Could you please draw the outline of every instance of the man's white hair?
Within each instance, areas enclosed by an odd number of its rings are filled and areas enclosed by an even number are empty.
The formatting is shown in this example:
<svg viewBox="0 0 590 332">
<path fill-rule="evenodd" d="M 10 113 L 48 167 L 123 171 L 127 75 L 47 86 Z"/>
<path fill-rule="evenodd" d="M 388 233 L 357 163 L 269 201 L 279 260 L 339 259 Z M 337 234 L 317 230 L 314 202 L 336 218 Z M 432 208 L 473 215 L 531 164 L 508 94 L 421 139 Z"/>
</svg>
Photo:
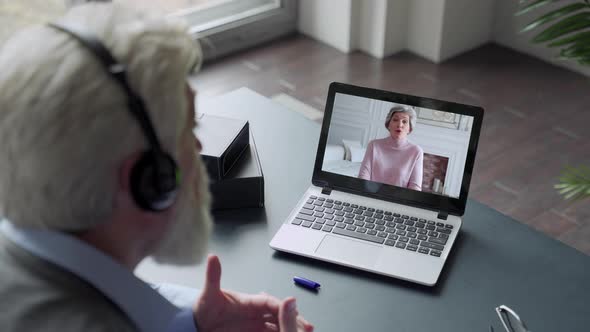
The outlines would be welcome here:
<svg viewBox="0 0 590 332">
<path fill-rule="evenodd" d="M 109 75 L 96 57 L 69 35 L 47 26 L 36 26 L 17 33 L 5 43 L 0 51 L 0 161 L 0 214 L 18 225 L 73 231 L 89 229 L 108 218 L 114 209 L 114 197 L 118 184 L 118 171 L 123 160 L 135 152 L 146 149 L 149 145 L 138 123 L 127 108 L 127 99 L 123 90 Z M 164 149 L 177 159 L 179 154 L 181 131 L 187 120 L 186 77 L 192 67 L 201 62 L 201 53 L 197 43 L 190 37 L 184 24 L 174 20 L 155 16 L 120 5 L 94 3 L 74 7 L 58 22 L 86 29 L 97 36 L 118 60 L 127 66 L 127 75 L 131 88 L 142 97 Z"/>
</svg>

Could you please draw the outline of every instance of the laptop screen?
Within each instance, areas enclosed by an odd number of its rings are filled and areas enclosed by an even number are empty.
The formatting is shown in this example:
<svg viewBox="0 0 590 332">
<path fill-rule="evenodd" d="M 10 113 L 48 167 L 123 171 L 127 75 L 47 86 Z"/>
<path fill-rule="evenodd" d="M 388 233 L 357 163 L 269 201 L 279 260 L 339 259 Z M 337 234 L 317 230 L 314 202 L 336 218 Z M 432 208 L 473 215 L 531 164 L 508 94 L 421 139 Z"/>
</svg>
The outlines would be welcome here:
<svg viewBox="0 0 590 332">
<path fill-rule="evenodd" d="M 314 172 L 314 175 L 326 175 L 336 187 L 340 186 L 385 198 L 437 209 L 451 209 L 464 206 L 475 154 L 475 149 L 481 123 L 482 109 L 471 106 L 341 84 L 333 84 L 330 90 L 320 145 L 322 152 L 320 167 L 321 172 Z"/>
</svg>

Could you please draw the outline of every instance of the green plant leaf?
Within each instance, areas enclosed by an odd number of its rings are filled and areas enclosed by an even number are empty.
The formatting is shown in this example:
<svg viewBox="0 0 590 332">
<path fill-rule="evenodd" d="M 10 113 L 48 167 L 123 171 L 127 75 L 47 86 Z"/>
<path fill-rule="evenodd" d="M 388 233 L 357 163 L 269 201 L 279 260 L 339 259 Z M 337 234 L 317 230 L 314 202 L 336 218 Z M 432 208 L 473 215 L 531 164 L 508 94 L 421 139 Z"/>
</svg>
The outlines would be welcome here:
<svg viewBox="0 0 590 332">
<path fill-rule="evenodd" d="M 556 38 L 571 32 L 577 31 L 585 28 L 590 26 L 590 12 L 583 12 L 568 17 L 562 20 L 550 27 L 546 29 L 533 38 L 533 43 L 539 43 L 548 41 Z"/>
<path fill-rule="evenodd" d="M 584 32 L 580 32 L 568 37 L 566 37 L 548 44 L 549 47 L 553 47 L 562 46 L 572 43 L 581 43 L 590 44 L 590 31 L 586 31 Z"/>
<path fill-rule="evenodd" d="M 566 57 L 572 58 L 579 57 L 583 57 L 590 56 L 590 45 L 576 45 L 576 44 L 569 47 L 562 50 L 561 49 L 560 55 Z"/>
<path fill-rule="evenodd" d="M 582 3 L 574 3 L 550 12 L 542 16 L 531 22 L 520 31 L 525 32 L 533 29 L 537 27 L 553 20 L 557 19 L 584 8 L 590 8 L 590 6 L 586 4 Z"/>
<path fill-rule="evenodd" d="M 558 193 L 564 196 L 565 199 L 578 199 L 590 197 L 590 168 L 586 166 L 582 166 L 575 168 L 567 168 L 562 174 L 559 179 L 559 183 L 553 186 L 558 189 Z"/>
<path fill-rule="evenodd" d="M 519 3 L 522 7 L 519 11 L 515 13 L 515 16 L 519 16 L 524 14 L 535 9 L 543 6 L 553 2 L 560 1 L 558 0 L 538 0 L 536 1 L 535 1 L 525 5 L 526 1 L 522 1 Z"/>
</svg>

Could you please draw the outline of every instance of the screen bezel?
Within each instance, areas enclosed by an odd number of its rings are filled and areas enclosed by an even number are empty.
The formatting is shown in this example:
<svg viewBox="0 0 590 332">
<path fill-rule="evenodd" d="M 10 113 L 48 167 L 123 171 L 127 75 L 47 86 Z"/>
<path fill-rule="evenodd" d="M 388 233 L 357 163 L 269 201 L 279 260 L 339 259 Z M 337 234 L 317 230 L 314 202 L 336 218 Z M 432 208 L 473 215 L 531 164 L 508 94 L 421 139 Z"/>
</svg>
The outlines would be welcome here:
<svg viewBox="0 0 590 332">
<path fill-rule="evenodd" d="M 484 110 L 480 107 L 428 98 L 357 86 L 336 82 L 330 84 L 314 169 L 312 180 L 314 185 L 393 202 L 460 216 L 464 214 L 481 128 Z M 335 97 L 338 93 L 425 108 L 467 115 L 474 117 L 469 142 L 464 172 L 461 185 L 460 194 L 458 198 L 423 192 L 328 172 L 322 170 L 323 161 L 329 132 Z"/>
</svg>

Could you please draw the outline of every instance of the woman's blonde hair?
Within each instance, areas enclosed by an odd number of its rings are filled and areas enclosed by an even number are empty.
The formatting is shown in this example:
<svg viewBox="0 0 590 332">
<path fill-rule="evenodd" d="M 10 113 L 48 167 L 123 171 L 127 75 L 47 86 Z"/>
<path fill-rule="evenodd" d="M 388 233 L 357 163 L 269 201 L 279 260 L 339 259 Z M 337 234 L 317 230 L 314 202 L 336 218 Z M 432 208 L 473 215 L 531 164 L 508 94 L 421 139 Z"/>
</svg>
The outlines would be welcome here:
<svg viewBox="0 0 590 332">
<path fill-rule="evenodd" d="M 71 231 L 89 229 L 111 216 L 118 181 L 117 174 L 122 161 L 132 154 L 147 148 L 147 141 L 127 107 L 127 96 L 93 54 L 70 36 L 47 26 L 35 26 L 19 32 L 4 44 L 0 56 L 0 154 L 0 214 L 18 225 L 51 228 Z M 181 129 L 186 123 L 188 107 L 185 93 L 187 73 L 201 60 L 200 48 L 187 32 L 187 26 L 175 20 L 158 17 L 117 4 L 92 3 L 74 7 L 58 22 L 83 28 L 97 36 L 118 60 L 127 66 L 127 77 L 132 89 L 142 97 L 161 143 L 166 151 L 177 159 Z"/>
<path fill-rule="evenodd" d="M 408 115 L 410 119 L 410 133 L 414 128 L 416 124 L 416 120 L 417 116 L 415 111 L 413 107 L 403 106 L 395 105 L 397 106 L 392 107 L 388 113 L 385 120 L 385 128 L 389 130 L 389 124 L 392 118 L 395 113 L 403 113 L 408 114 Z"/>
</svg>

